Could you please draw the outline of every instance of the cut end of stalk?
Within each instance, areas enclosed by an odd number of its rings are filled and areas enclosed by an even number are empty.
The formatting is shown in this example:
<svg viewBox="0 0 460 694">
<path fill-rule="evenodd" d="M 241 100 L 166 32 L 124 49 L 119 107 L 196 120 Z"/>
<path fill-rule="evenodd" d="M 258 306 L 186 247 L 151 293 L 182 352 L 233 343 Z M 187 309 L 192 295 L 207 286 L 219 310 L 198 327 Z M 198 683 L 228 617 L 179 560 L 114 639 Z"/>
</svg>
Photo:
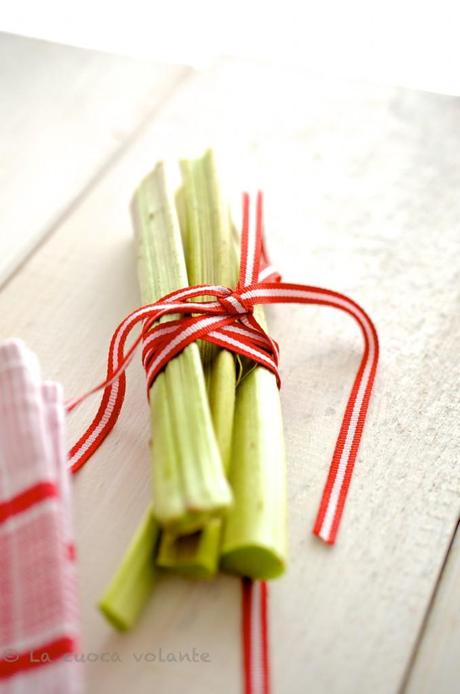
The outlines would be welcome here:
<svg viewBox="0 0 460 694">
<path fill-rule="evenodd" d="M 286 564 L 284 558 L 274 552 L 271 548 L 260 545 L 247 545 L 246 543 L 244 547 L 237 547 L 232 550 L 227 550 L 221 557 L 220 568 L 226 572 L 251 578 L 255 580 L 267 580 L 276 578 L 280 576 L 285 572 Z"/>
<path fill-rule="evenodd" d="M 228 503 L 221 506 L 213 506 L 212 510 L 208 512 L 201 511 L 197 512 L 190 511 L 184 515 L 168 518 L 164 516 L 161 519 L 162 526 L 170 533 L 177 536 L 182 535 L 187 536 L 193 534 L 202 529 L 211 521 L 221 518 L 229 508 Z"/>
<path fill-rule="evenodd" d="M 132 626 L 131 620 L 126 618 L 126 616 L 119 612 L 117 610 L 111 602 L 110 600 L 106 601 L 103 599 L 98 603 L 98 607 L 110 624 L 119 631 L 128 631 Z"/>
<path fill-rule="evenodd" d="M 157 560 L 157 564 L 160 568 L 172 571 L 188 578 L 200 580 L 209 580 L 215 576 L 218 566 L 218 550 L 220 538 L 220 521 L 212 520 L 203 531 L 186 536 L 177 537 L 167 533 L 162 534 Z"/>
</svg>

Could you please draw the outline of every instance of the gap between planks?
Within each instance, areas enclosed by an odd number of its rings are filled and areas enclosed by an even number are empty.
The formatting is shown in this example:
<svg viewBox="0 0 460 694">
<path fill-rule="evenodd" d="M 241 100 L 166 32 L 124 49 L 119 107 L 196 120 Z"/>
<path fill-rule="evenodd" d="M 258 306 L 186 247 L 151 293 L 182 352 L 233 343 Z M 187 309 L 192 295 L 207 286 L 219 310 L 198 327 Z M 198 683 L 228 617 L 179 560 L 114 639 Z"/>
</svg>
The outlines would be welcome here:
<svg viewBox="0 0 460 694">
<path fill-rule="evenodd" d="M 432 596 L 428 603 L 423 621 L 404 675 L 399 690 L 399 694 L 412 694 L 418 691 L 417 686 L 417 678 L 420 676 L 417 671 L 421 664 L 420 659 L 424 657 L 421 652 L 421 648 L 425 641 L 431 637 L 431 633 L 434 628 L 431 623 L 431 619 L 436 616 L 437 611 L 444 612 L 443 606 L 440 594 L 450 581 L 450 575 L 448 575 L 450 567 L 450 563 L 456 561 L 454 546 L 456 543 L 460 544 L 460 517 L 458 524 L 454 531 L 436 582 L 434 586 Z M 434 674 L 439 676 L 439 670 L 444 666 L 441 662 L 437 663 L 434 657 Z M 443 694 L 447 694 L 444 688 L 441 690 L 437 689 L 437 691 Z M 447 614 L 441 614 L 445 621 L 447 618 Z M 458 606 L 454 604 L 453 606 L 454 610 Z"/>
</svg>

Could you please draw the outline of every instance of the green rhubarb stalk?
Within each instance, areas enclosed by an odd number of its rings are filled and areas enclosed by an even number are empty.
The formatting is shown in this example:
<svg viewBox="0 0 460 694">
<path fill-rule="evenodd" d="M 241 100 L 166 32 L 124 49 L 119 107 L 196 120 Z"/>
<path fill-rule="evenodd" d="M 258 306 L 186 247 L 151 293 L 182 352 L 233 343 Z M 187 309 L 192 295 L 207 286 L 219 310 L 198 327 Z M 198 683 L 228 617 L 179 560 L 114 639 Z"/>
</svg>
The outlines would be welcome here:
<svg viewBox="0 0 460 694">
<path fill-rule="evenodd" d="M 203 529 L 191 535 L 179 536 L 167 531 L 162 533 L 157 558 L 157 565 L 165 569 L 173 570 L 194 579 L 208 579 L 215 575 L 218 568 L 222 523 L 221 519 L 216 518 L 210 520 Z M 218 443 L 222 458 L 228 468 L 231 449 L 232 425 L 235 398 L 236 376 L 235 367 L 230 368 L 228 361 L 229 353 L 223 350 L 217 354 L 207 371 L 208 391 L 212 415 Z"/>
<path fill-rule="evenodd" d="M 161 525 L 177 534 L 192 533 L 204 526 L 211 518 L 220 516 L 231 504 L 231 492 L 225 476 L 213 426 L 199 350 L 197 344 L 192 344 L 170 362 L 156 380 L 150 391 L 150 406 L 152 430 L 153 504 L 155 516 Z M 134 196 L 132 204 L 133 219 L 138 241 L 138 272 L 143 304 L 153 302 L 170 292 L 189 285 L 176 209 L 168 194 L 164 166 L 160 163 L 142 182 Z"/>
<path fill-rule="evenodd" d="M 189 281 L 191 285 L 204 283 L 234 286 L 237 278 L 237 260 L 227 208 L 222 201 L 213 154 L 209 151 L 201 158 L 194 161 L 185 161 L 181 163 L 183 186 L 176 197 L 186 258 Z M 236 382 L 236 369 L 234 356 L 230 352 L 218 349 L 204 340 L 199 344 L 204 365 L 212 418 L 218 444 L 225 469 L 228 469 L 230 459 Z M 194 578 L 208 578 L 215 574 L 218 567 L 219 550 L 222 525 L 220 519 L 212 519 L 201 532 L 188 537 L 179 537 L 171 533 L 162 533 L 157 560 L 159 566 L 177 571 Z"/>
<path fill-rule="evenodd" d="M 285 452 L 282 416 L 279 392 L 274 375 L 262 366 L 256 366 L 248 371 L 237 388 L 233 431 L 232 454 L 229 477 L 234 497 L 233 507 L 225 519 L 222 539 L 220 568 L 225 571 L 261 580 L 275 578 L 285 571 L 287 556 L 287 501 Z M 265 329 L 265 317 L 261 307 L 255 307 L 255 317 Z"/>
<path fill-rule="evenodd" d="M 99 608 L 112 625 L 120 630 L 128 630 L 133 626 L 151 595 L 155 580 L 155 557 L 156 547 L 159 535 L 159 526 L 154 518 L 151 508 L 145 515 L 132 540 L 113 579 L 105 591 L 99 603 Z"/>
</svg>

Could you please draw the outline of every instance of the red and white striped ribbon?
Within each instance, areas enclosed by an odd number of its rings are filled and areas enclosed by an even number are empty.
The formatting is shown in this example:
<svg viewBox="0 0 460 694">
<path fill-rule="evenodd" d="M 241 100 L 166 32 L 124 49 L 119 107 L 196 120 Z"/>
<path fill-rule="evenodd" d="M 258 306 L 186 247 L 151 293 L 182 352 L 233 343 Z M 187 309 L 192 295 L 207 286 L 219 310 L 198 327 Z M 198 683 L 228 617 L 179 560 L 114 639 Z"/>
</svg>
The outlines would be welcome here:
<svg viewBox="0 0 460 694">
<path fill-rule="evenodd" d="M 143 343 L 143 362 L 147 376 L 147 393 L 162 369 L 188 345 L 199 339 L 206 340 L 228 350 L 250 358 L 273 372 L 281 385 L 278 367 L 278 346 L 254 319 L 253 310 L 257 304 L 311 304 L 333 307 L 350 315 L 360 328 L 364 342 L 363 355 L 348 400 L 314 526 L 313 533 L 329 544 L 334 543 L 342 516 L 368 408 L 378 362 L 379 348 L 377 332 L 370 318 L 360 306 L 345 295 L 325 289 L 301 284 L 284 283 L 270 264 L 263 242 L 263 200 L 259 192 L 255 210 L 255 224 L 250 224 L 250 202 L 247 193 L 243 197 L 240 274 L 236 289 L 212 285 L 189 287 L 173 292 L 154 303 L 139 308 L 124 319 L 117 328 L 110 343 L 106 380 L 81 397 L 68 403 L 69 411 L 89 395 L 103 388 L 103 396 L 94 420 L 70 451 L 70 467 L 74 473 L 91 457 L 115 425 L 123 403 L 126 384 L 125 370 L 139 344 Z M 253 624 L 253 608 L 260 603 L 252 597 L 256 592 L 263 596 L 265 614 L 268 589 L 264 583 L 253 585 L 250 590 L 245 582 L 243 622 Z M 246 668 L 246 694 L 268 693 L 268 673 L 248 686 L 248 672 Z M 136 326 L 142 327 L 140 333 L 128 349 L 125 344 Z M 181 314 L 180 319 L 158 324 L 159 318 L 169 314 Z M 262 641 L 269 644 L 265 617 L 256 629 L 264 629 Z M 245 634 L 254 634 L 252 625 Z M 196 303 L 196 297 L 209 300 Z M 245 655 L 245 663 L 251 662 Z"/>
<path fill-rule="evenodd" d="M 247 578 L 243 578 L 241 584 L 241 610 L 243 673 L 245 694 L 270 694 L 270 670 L 269 647 L 268 610 L 268 584 L 264 581 L 253 581 Z"/>
</svg>

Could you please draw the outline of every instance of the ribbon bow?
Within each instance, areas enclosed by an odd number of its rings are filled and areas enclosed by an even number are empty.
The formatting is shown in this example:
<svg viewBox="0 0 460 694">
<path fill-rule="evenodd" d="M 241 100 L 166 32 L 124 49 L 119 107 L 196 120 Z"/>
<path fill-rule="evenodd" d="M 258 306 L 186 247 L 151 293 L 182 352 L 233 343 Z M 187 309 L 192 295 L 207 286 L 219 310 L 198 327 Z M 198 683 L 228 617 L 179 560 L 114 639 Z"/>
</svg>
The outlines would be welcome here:
<svg viewBox="0 0 460 694">
<path fill-rule="evenodd" d="M 325 543 L 334 543 L 338 530 L 364 425 L 378 360 L 379 346 L 377 332 L 370 318 L 360 306 L 346 296 L 326 289 L 300 284 L 284 283 L 269 262 L 263 243 L 263 194 L 257 194 L 255 226 L 249 224 L 249 195 L 244 193 L 240 272 L 236 290 L 216 285 L 199 285 L 178 290 L 129 314 L 115 330 L 110 344 L 106 379 L 83 396 L 66 404 L 69 411 L 89 395 L 103 388 L 103 395 L 97 414 L 88 428 L 70 451 L 70 467 L 74 473 L 90 458 L 113 428 L 121 411 L 126 387 L 125 370 L 139 344 L 143 343 L 142 357 L 147 379 L 147 394 L 158 374 L 168 362 L 194 341 L 201 339 L 251 359 L 273 372 L 280 387 L 278 344 L 262 329 L 252 313 L 257 304 L 295 303 L 331 306 L 349 314 L 359 324 L 364 340 L 364 350 L 347 404 L 313 530 Z M 127 350 L 126 342 L 132 331 L 140 323 L 142 331 Z M 181 318 L 158 324 L 159 319 L 168 314 L 180 314 Z M 209 299 L 198 303 L 195 298 Z"/>
</svg>

